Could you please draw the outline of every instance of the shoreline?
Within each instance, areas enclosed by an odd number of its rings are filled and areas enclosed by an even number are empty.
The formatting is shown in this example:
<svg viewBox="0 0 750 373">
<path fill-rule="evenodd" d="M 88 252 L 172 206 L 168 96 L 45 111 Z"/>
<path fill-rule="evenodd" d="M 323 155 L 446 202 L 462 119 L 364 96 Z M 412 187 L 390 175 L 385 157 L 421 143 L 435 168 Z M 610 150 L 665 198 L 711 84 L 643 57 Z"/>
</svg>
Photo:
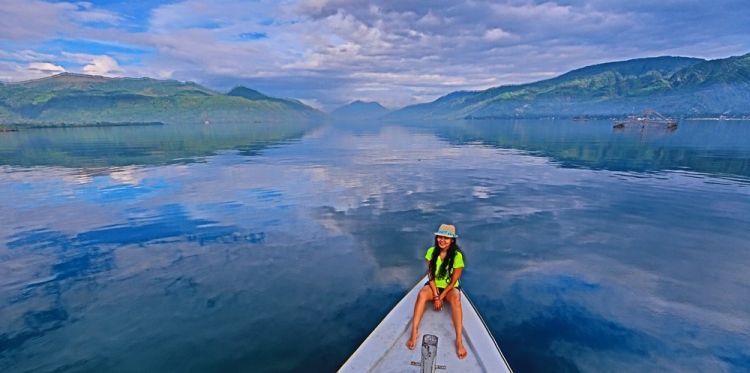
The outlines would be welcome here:
<svg viewBox="0 0 750 373">
<path fill-rule="evenodd" d="M 0 132 L 16 132 L 23 129 L 39 129 L 62 128 L 80 128 L 103 127 L 120 127 L 143 126 L 162 126 L 166 124 L 162 122 L 94 122 L 92 123 L 18 123 L 0 124 Z"/>
</svg>

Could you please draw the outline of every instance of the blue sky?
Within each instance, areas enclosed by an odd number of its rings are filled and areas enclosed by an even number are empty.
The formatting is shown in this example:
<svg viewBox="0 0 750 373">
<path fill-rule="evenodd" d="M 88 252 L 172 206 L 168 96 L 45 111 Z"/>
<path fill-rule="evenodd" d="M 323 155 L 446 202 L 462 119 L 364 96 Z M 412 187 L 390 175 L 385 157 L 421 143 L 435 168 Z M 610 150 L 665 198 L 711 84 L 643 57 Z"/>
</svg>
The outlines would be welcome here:
<svg viewBox="0 0 750 373">
<path fill-rule="evenodd" d="M 602 62 L 663 55 L 719 58 L 750 53 L 750 13 L 745 0 L 701 1 L 696 0 L 568 1 L 513 0 L 509 1 L 343 1 L 329 0 L 277 1 L 82 1 L 0 0 L 0 81 L 32 79 L 64 71 L 113 76 L 143 76 L 194 81 L 214 89 L 227 90 L 236 85 L 246 85 L 272 95 L 299 99 L 327 110 L 354 100 L 375 100 L 391 107 L 429 101 L 453 91 L 482 89 L 507 84 L 529 82 L 552 77 L 578 67 Z"/>
</svg>

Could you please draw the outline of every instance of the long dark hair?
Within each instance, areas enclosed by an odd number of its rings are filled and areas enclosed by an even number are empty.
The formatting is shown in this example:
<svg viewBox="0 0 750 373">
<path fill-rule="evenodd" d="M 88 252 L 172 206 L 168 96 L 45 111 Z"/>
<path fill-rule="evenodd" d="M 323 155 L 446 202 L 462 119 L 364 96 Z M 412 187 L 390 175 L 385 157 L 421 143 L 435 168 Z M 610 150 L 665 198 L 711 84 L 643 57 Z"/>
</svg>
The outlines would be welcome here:
<svg viewBox="0 0 750 373">
<path fill-rule="evenodd" d="M 437 278 L 451 278 L 454 271 L 453 267 L 456 253 L 463 253 L 457 244 L 456 238 L 451 238 L 451 243 L 447 251 L 445 259 L 442 262 L 437 274 Z M 437 241 L 438 237 L 436 235 L 429 267 L 429 280 L 435 280 L 435 270 L 440 252 L 440 249 Z"/>
</svg>

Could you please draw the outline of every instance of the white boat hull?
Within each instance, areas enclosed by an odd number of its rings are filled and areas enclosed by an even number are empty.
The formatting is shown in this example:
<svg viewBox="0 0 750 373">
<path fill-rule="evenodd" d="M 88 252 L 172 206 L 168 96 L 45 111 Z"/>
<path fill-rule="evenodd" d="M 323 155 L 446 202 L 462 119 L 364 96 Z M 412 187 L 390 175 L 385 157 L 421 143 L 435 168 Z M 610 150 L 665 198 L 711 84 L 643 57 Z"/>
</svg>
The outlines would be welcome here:
<svg viewBox="0 0 750 373">
<path fill-rule="evenodd" d="M 416 348 L 410 351 L 405 345 L 410 335 L 413 308 L 417 295 L 425 282 L 425 277 L 398 303 L 339 370 L 339 372 L 421 372 L 423 335 L 435 335 L 438 339 L 435 361 L 438 372 L 512 372 L 490 332 L 465 293 L 461 294 L 461 301 L 463 313 L 463 340 L 469 356 L 464 359 L 458 359 L 455 348 L 455 333 L 452 322 L 450 306 L 446 304 L 442 311 L 436 311 L 428 304 L 421 324 Z"/>
</svg>

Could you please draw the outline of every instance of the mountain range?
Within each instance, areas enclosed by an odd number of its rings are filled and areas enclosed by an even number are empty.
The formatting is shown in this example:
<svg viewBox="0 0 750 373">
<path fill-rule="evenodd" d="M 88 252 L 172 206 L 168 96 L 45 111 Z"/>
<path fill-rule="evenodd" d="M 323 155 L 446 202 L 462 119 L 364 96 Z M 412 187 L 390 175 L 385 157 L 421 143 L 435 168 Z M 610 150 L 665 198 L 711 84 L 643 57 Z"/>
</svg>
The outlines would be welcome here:
<svg viewBox="0 0 750 373">
<path fill-rule="evenodd" d="M 392 112 L 375 102 L 356 101 L 331 112 L 332 119 L 371 119 L 381 117 L 388 119 L 473 119 L 596 116 L 620 116 L 639 113 L 645 109 L 654 109 L 664 114 L 677 116 L 726 115 L 750 115 L 750 54 L 721 59 L 709 60 L 695 58 L 666 56 L 605 63 L 577 69 L 554 78 L 526 84 L 500 86 L 479 91 L 458 91 L 443 96 L 432 102 L 413 105 Z M 14 83 L 0 83 L 0 124 L 91 123 L 161 122 L 165 123 L 258 122 L 293 120 L 322 120 L 325 114 L 297 100 L 271 97 L 247 87 L 237 87 L 224 94 L 191 82 L 145 78 L 114 78 L 68 73 L 64 73 L 44 78 Z"/>
<path fill-rule="evenodd" d="M 145 78 L 114 78 L 68 73 L 64 73 L 44 78 L 16 83 L 0 84 L 0 123 L 82 123 L 117 122 L 209 123 L 213 121 L 232 122 L 296 120 L 318 119 L 324 117 L 323 113 L 296 100 L 270 97 L 245 87 L 236 87 L 225 95 L 191 82 Z"/>
<path fill-rule="evenodd" d="M 368 102 L 357 100 L 333 110 L 330 114 L 333 119 L 349 120 L 356 119 L 354 120 L 369 119 L 376 119 L 388 113 L 390 111 L 377 102 Z"/>
<path fill-rule="evenodd" d="M 516 118 L 592 116 L 613 116 L 639 113 L 645 109 L 653 109 L 669 115 L 734 115 L 750 113 L 750 54 L 714 60 L 680 57 L 662 57 L 646 58 L 600 64 L 574 70 L 554 78 L 527 84 L 501 86 L 479 91 L 464 91 L 454 92 L 429 103 L 407 106 L 388 115 L 391 119 L 404 118 Z"/>
</svg>

